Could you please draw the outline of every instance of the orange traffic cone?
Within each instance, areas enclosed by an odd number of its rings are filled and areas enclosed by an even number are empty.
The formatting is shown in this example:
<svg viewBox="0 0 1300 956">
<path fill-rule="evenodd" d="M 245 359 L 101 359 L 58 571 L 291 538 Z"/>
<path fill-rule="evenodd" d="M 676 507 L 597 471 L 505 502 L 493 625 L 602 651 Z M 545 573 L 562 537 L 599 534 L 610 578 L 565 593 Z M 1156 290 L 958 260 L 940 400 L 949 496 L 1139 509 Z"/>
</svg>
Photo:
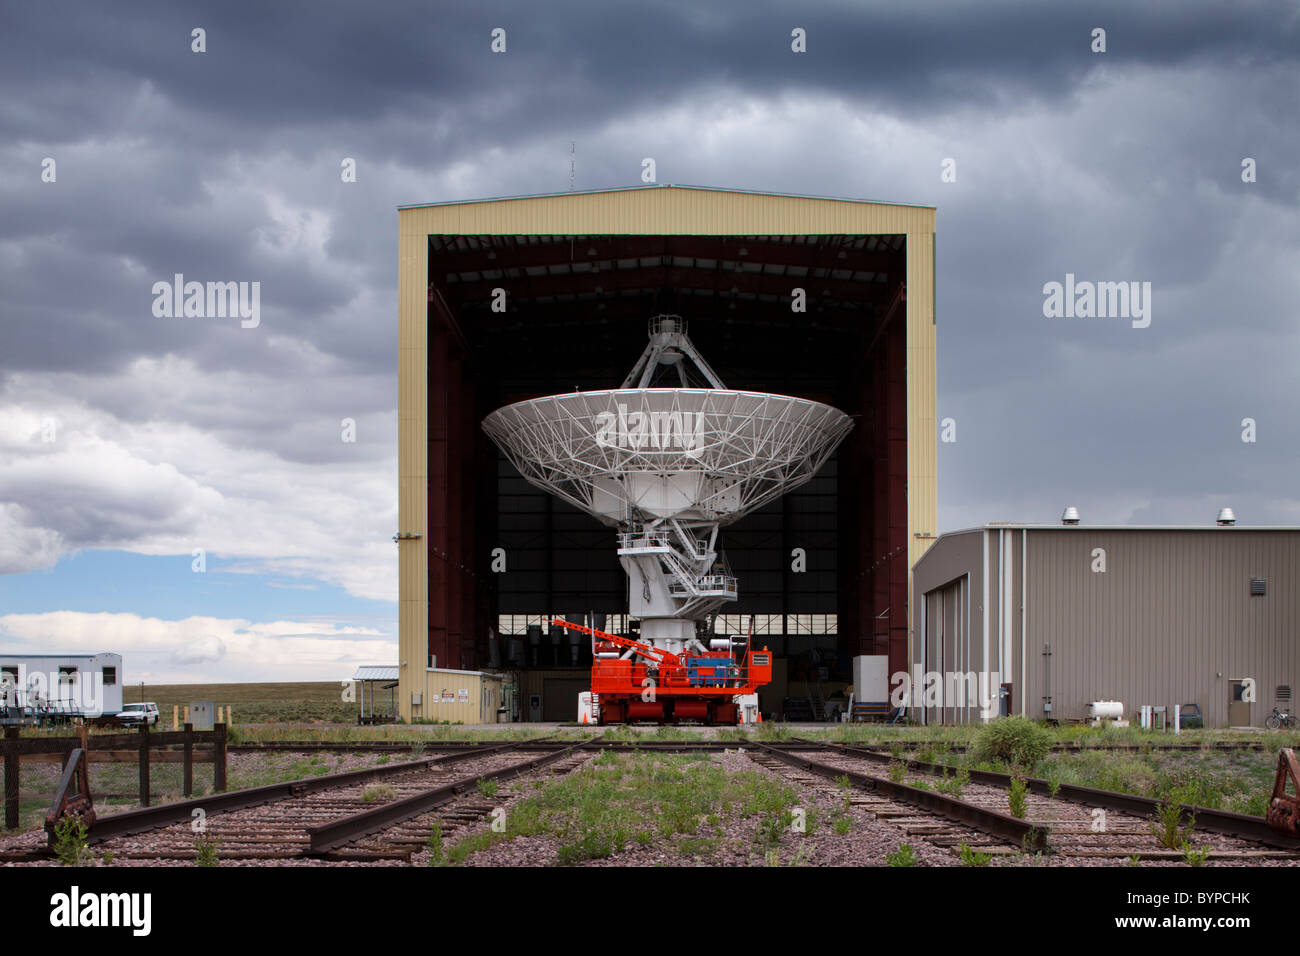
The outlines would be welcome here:
<svg viewBox="0 0 1300 956">
<path fill-rule="evenodd" d="M 763 721 L 761 714 L 761 711 L 757 711 L 757 722 L 761 724 Z"/>
</svg>

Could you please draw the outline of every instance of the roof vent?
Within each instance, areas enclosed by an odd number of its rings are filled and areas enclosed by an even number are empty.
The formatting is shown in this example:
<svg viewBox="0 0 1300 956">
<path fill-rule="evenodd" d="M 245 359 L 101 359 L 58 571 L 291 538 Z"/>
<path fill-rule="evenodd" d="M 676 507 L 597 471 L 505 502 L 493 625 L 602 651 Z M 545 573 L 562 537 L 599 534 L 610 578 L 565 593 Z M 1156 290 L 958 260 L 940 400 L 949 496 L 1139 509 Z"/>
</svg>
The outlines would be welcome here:
<svg viewBox="0 0 1300 956">
<path fill-rule="evenodd" d="M 1224 507 L 1219 510 L 1216 521 L 1219 526 L 1231 526 L 1235 525 L 1235 515 L 1232 508 Z"/>
<path fill-rule="evenodd" d="M 1065 508 L 1061 518 L 1062 524 L 1067 525 L 1078 525 L 1080 520 L 1078 509 L 1074 506 L 1070 506 Z"/>
</svg>

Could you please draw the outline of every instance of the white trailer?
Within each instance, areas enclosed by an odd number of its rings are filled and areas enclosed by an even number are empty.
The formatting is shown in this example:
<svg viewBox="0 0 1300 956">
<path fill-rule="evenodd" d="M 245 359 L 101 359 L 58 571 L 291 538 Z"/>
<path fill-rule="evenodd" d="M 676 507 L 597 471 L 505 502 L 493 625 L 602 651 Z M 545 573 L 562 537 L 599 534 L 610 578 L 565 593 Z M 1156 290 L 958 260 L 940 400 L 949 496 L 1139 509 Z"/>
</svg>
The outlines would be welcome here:
<svg viewBox="0 0 1300 956">
<path fill-rule="evenodd" d="M 93 717 L 120 712 L 123 706 L 123 682 L 122 655 L 110 652 L 54 655 L 13 654 L 0 652 L 0 710 L 5 710 L 4 717 L 20 717 L 41 709 Z"/>
</svg>

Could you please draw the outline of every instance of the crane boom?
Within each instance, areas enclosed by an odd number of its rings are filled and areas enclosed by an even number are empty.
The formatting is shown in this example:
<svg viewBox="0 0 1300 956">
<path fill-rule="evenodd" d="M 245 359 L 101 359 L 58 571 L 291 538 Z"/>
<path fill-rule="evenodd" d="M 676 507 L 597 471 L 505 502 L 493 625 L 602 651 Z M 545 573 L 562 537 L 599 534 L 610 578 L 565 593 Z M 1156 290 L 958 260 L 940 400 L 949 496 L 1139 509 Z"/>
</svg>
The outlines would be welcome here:
<svg viewBox="0 0 1300 956">
<path fill-rule="evenodd" d="M 682 662 L 678 656 L 665 649 L 593 628 L 559 619 L 553 617 L 551 624 L 578 631 L 619 646 L 636 650 L 639 654 L 663 666 L 671 667 L 680 666 Z"/>
</svg>

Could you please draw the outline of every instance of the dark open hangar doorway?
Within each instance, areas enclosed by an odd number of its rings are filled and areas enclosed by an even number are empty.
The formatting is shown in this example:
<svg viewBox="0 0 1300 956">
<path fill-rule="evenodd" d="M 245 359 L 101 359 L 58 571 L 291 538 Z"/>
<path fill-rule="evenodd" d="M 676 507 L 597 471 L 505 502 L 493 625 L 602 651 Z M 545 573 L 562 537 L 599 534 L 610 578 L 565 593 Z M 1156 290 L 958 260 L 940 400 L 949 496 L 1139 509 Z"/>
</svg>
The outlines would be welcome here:
<svg viewBox="0 0 1300 956">
<path fill-rule="evenodd" d="M 815 642 L 834 643 L 830 674 L 848 680 L 848 660 L 857 653 L 889 654 L 891 671 L 907 669 L 908 461 L 906 274 L 905 235 L 765 235 L 745 236 L 429 234 L 428 239 L 428 649 L 441 667 L 474 669 L 508 662 L 510 645 L 489 646 L 489 628 L 518 633 L 543 615 L 603 612 L 615 623 L 626 610 L 625 579 L 616 559 L 613 531 L 522 480 L 478 427 L 487 413 L 510 402 L 558 392 L 617 387 L 645 343 L 647 318 L 659 312 L 685 317 L 693 340 L 729 387 L 785 393 L 827 402 L 853 415 L 856 427 L 816 479 L 723 531 L 723 545 L 740 582 L 740 600 L 724 608 L 734 632 L 756 614 L 769 646 L 797 664 L 791 680 L 809 663 L 798 655 Z M 525 644 L 525 668 L 545 668 L 552 681 L 571 680 L 565 669 L 589 667 L 588 647 L 581 642 L 577 662 L 546 635 L 536 657 Z M 796 286 L 806 292 L 806 312 L 791 311 Z M 803 548 L 806 571 L 792 570 L 795 548 Z M 504 290 L 504 312 L 492 309 L 497 289 Z M 504 557 L 506 573 L 491 571 Z"/>
</svg>

